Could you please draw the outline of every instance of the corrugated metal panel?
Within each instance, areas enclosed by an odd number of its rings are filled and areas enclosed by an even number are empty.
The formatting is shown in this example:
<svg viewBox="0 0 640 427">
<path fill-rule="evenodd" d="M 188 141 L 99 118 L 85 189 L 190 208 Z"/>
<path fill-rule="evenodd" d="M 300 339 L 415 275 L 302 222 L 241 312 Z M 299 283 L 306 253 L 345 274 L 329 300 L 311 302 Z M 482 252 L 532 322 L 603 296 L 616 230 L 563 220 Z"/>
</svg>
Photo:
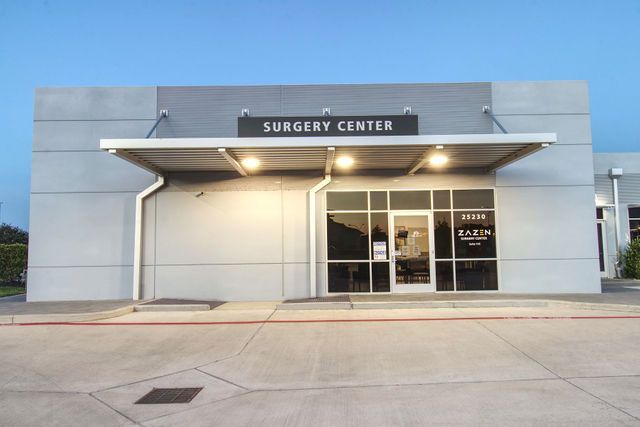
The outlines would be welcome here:
<svg viewBox="0 0 640 427">
<path fill-rule="evenodd" d="M 640 204 L 640 174 L 624 174 L 619 180 L 619 195 L 620 203 Z"/>
<path fill-rule="evenodd" d="M 608 175 L 596 174 L 595 177 L 595 192 L 597 196 L 599 204 L 613 204 L 613 194 L 612 183 Z"/>
<path fill-rule="evenodd" d="M 161 122 L 156 131 L 158 137 L 164 138 L 185 137 L 237 137 L 237 119 L 243 108 L 249 108 L 253 116 L 277 116 L 281 114 L 281 91 L 280 86 L 208 86 L 206 87 L 158 87 L 158 109 L 169 109 L 169 117 Z"/>
<path fill-rule="evenodd" d="M 640 204 L 640 174 L 625 174 L 618 180 L 619 202 L 622 204 Z M 608 175 L 602 174 L 595 174 L 595 188 L 599 203 L 613 204 L 613 189 L 612 182 Z"/>
<path fill-rule="evenodd" d="M 168 138 L 177 137 L 237 137 L 237 119 L 243 107 L 250 109 L 252 116 L 294 116 L 305 115 L 320 116 L 324 107 L 330 107 L 333 115 L 355 115 L 402 114 L 404 106 L 411 106 L 413 113 L 419 116 L 419 134 L 446 134 L 493 133 L 493 127 L 489 117 L 481 112 L 482 105 L 491 105 L 491 83 L 461 83 L 457 84 L 307 85 L 277 86 L 219 86 L 197 87 L 158 87 L 158 108 L 171 111 L 168 119 L 162 121 L 157 130 L 158 137 Z"/>
<path fill-rule="evenodd" d="M 234 169 L 215 147 L 207 148 L 190 148 L 186 147 L 182 149 L 169 148 L 127 149 L 128 155 L 156 168 L 169 172 L 184 171 L 233 171 Z M 307 147 L 241 147 L 227 148 L 227 152 L 241 162 L 250 157 L 256 157 L 260 160 L 259 171 L 290 171 L 309 170 L 324 171 L 327 157 L 327 147 Z M 385 145 L 381 146 L 337 146 L 335 156 L 349 155 L 354 159 L 353 170 L 370 170 L 377 169 L 406 170 L 416 161 L 433 152 L 433 147 L 425 145 Z M 448 158 L 446 168 L 486 168 L 505 158 L 527 147 L 527 144 L 463 144 L 447 147 L 444 151 Z"/>
<path fill-rule="evenodd" d="M 462 83 L 460 84 L 392 84 L 370 85 L 319 85 L 283 86 L 283 115 L 319 115 L 324 107 L 330 107 L 333 115 L 351 115 L 402 114 L 404 106 L 412 106 L 412 113 L 419 116 L 419 134 L 444 134 L 493 133 L 493 126 L 488 116 L 481 111 L 483 105 L 491 105 L 491 83 Z"/>
</svg>

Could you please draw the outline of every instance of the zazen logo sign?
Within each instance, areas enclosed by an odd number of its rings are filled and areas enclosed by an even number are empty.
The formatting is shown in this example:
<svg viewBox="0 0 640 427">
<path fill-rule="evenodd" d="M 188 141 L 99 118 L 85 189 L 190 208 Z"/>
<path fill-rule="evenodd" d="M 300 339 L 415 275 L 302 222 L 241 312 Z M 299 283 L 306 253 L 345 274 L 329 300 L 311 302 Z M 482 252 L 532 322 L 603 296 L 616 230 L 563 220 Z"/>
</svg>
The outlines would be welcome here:
<svg viewBox="0 0 640 427">
<path fill-rule="evenodd" d="M 238 137 L 270 137 L 347 136 L 418 135 L 418 115 L 388 115 L 386 116 L 334 116 L 312 117 L 238 117 Z"/>
<path fill-rule="evenodd" d="M 474 229 L 470 230 L 460 229 L 458 231 L 458 236 L 463 240 L 485 240 L 492 235 L 492 229 Z M 483 239 L 476 239 L 473 237 L 480 237 Z"/>
</svg>

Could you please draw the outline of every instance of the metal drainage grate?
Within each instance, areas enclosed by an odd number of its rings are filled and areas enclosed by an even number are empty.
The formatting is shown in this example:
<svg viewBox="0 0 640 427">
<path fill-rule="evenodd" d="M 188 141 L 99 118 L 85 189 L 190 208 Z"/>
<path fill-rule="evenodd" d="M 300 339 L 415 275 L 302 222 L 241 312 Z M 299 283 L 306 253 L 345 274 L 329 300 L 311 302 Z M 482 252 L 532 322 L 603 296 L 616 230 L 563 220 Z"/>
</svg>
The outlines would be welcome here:
<svg viewBox="0 0 640 427">
<path fill-rule="evenodd" d="M 134 404 L 161 404 L 184 403 L 188 403 L 204 388 L 200 387 L 198 388 L 155 388 L 137 401 Z"/>
</svg>

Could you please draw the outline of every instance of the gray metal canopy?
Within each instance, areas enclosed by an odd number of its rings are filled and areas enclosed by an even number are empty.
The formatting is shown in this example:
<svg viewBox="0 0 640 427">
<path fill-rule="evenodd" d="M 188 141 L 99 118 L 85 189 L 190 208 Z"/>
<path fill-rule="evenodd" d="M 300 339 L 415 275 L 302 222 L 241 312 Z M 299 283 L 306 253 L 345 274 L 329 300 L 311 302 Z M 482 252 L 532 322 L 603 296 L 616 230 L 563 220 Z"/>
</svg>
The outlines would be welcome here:
<svg viewBox="0 0 640 427">
<path fill-rule="evenodd" d="M 290 171 L 315 170 L 330 175 L 334 165 L 334 160 L 342 156 L 350 156 L 354 164 L 348 169 L 355 172 L 370 170 L 403 170 L 408 174 L 413 174 L 422 169 L 446 170 L 451 169 L 480 168 L 489 173 L 545 148 L 557 141 L 556 133 L 528 133 L 524 134 L 483 134 L 351 137 L 288 137 L 258 138 L 184 138 L 132 139 L 102 139 L 100 148 L 161 176 L 168 172 L 191 171 L 236 171 L 243 175 L 272 171 Z M 429 159 L 434 153 L 443 154 L 448 158 L 446 165 L 435 168 L 429 164 Z M 259 167 L 251 171 L 241 165 L 248 158 L 259 159 Z"/>
</svg>

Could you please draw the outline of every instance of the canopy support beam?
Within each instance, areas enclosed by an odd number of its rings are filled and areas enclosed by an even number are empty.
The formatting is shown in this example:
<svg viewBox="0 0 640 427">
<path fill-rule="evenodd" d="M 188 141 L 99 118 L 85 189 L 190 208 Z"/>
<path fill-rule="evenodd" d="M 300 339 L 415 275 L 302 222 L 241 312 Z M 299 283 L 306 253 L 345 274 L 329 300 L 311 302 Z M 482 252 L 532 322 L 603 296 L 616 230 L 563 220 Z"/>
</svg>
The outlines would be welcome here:
<svg viewBox="0 0 640 427">
<path fill-rule="evenodd" d="M 508 134 L 508 132 L 496 118 L 491 112 L 491 110 L 490 106 L 486 105 L 482 107 L 482 112 L 488 115 L 492 121 L 496 124 L 503 134 Z"/>
<path fill-rule="evenodd" d="M 153 133 L 156 129 L 157 127 L 164 118 L 168 117 L 169 113 L 169 110 L 165 109 L 161 109 L 163 110 L 160 110 L 160 115 L 151 129 L 147 134 L 145 138 L 146 139 L 150 138 Z"/>
<path fill-rule="evenodd" d="M 248 174 L 232 153 L 225 148 L 218 148 L 218 152 L 223 156 L 234 169 L 244 177 L 248 176 Z"/>
<path fill-rule="evenodd" d="M 424 167 L 428 163 L 431 156 L 438 150 L 443 150 L 445 146 L 441 145 L 436 145 L 435 147 L 431 147 L 427 150 L 413 162 L 411 166 L 405 171 L 406 175 L 415 175 L 416 172 Z"/>
<path fill-rule="evenodd" d="M 324 175 L 329 175 L 331 174 L 334 161 L 335 153 L 335 147 L 327 147 L 327 152 Z"/>
</svg>

